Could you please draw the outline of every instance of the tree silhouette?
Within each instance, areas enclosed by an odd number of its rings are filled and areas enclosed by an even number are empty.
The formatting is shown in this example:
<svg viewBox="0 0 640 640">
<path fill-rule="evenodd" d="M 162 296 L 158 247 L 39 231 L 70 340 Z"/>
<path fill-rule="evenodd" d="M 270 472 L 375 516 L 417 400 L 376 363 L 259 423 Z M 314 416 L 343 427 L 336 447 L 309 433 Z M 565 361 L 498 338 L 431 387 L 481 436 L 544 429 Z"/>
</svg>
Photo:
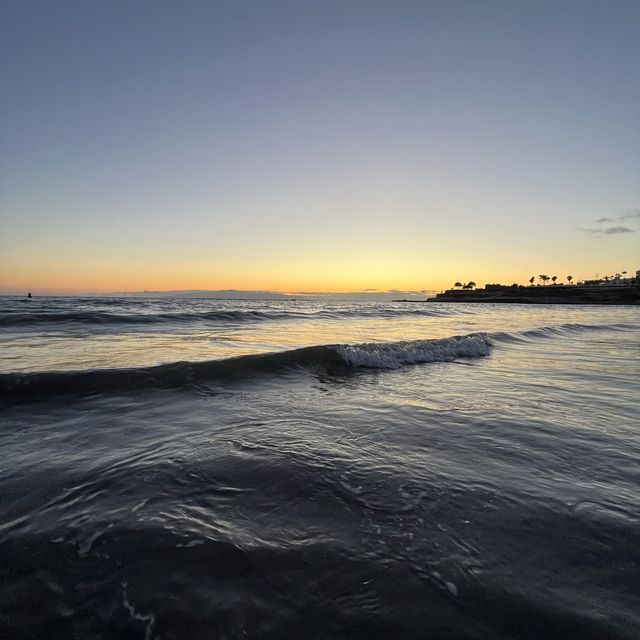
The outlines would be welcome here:
<svg viewBox="0 0 640 640">
<path fill-rule="evenodd" d="M 532 276 L 529 280 L 530 285 L 534 285 L 533 284 L 535 280 L 535 276 Z"/>
<path fill-rule="evenodd" d="M 539 278 L 543 283 L 543 285 L 546 285 L 546 281 L 550 279 L 548 275 L 542 274 L 538 276 Z"/>
<path fill-rule="evenodd" d="M 455 288 L 462 288 L 463 286 L 464 285 L 460 282 L 455 282 L 454 287 Z"/>
<path fill-rule="evenodd" d="M 570 284 L 573 278 L 573 276 L 572 275 L 568 275 L 567 278 L 568 283 Z"/>
<path fill-rule="evenodd" d="M 552 282 L 555 284 L 556 280 L 557 280 L 557 276 L 555 275 L 551 277 Z"/>
</svg>

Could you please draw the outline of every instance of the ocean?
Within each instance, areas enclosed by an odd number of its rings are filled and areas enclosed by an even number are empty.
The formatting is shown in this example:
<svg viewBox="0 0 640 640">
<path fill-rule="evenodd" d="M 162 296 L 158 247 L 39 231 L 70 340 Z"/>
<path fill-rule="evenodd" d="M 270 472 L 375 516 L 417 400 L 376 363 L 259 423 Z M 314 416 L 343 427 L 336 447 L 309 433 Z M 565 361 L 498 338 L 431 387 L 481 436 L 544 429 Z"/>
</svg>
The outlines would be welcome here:
<svg viewBox="0 0 640 640">
<path fill-rule="evenodd" d="M 640 307 L 247 301 L 201 299 L 2 297 L 0 309 L 0 637 L 16 639 L 393 639 L 638 639 L 640 627 Z"/>
</svg>

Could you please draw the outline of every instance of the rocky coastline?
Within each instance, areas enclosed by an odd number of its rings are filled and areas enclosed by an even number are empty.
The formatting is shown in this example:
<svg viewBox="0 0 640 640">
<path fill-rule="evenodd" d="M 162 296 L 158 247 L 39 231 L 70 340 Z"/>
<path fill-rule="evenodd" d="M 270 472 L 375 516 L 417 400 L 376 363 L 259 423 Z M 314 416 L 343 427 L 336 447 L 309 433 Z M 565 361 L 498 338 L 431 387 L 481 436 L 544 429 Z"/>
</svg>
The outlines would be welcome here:
<svg viewBox="0 0 640 640">
<path fill-rule="evenodd" d="M 498 303 L 535 304 L 587 304 L 610 305 L 629 305 L 640 304 L 640 284 L 632 285 L 597 285 L 593 286 L 583 285 L 513 286 L 499 285 L 487 285 L 483 288 L 470 290 L 452 289 L 439 293 L 425 301 L 430 302 Z"/>
</svg>

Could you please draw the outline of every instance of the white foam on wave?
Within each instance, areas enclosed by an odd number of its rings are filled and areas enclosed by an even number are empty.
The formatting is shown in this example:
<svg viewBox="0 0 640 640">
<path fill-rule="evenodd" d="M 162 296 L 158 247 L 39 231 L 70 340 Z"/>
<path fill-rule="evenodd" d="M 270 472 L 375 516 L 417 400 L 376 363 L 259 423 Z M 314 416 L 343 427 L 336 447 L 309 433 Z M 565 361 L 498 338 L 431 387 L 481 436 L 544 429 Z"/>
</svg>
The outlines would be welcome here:
<svg viewBox="0 0 640 640">
<path fill-rule="evenodd" d="M 385 369 L 394 369 L 406 365 L 433 362 L 449 362 L 461 357 L 483 357 L 489 355 L 491 348 L 491 343 L 488 337 L 483 334 L 464 335 L 441 339 L 402 341 L 387 343 L 368 343 L 352 345 L 341 345 L 337 347 L 338 353 L 349 366 Z"/>
</svg>

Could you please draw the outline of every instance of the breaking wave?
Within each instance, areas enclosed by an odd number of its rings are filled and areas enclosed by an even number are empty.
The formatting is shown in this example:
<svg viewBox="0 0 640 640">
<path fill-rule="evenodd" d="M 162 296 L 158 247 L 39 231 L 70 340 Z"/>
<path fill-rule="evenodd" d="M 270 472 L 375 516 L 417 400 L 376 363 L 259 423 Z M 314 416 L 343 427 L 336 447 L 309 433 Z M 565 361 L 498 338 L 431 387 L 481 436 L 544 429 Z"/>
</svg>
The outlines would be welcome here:
<svg viewBox="0 0 640 640">
<path fill-rule="evenodd" d="M 336 347 L 337 352 L 349 366 L 382 369 L 394 369 L 406 365 L 433 362 L 445 362 L 454 360 L 461 357 L 480 357 L 489 355 L 491 343 L 488 337 L 483 334 L 474 334 L 465 336 L 459 336 L 437 340 L 426 340 L 402 341 L 387 343 L 371 343 L 351 345 L 341 345 Z"/>
<path fill-rule="evenodd" d="M 100 392 L 110 390 L 125 390 L 145 388 L 178 388 L 214 380 L 248 379 L 257 375 L 281 372 L 294 369 L 321 369 L 333 373 L 345 373 L 355 368 L 392 369 L 405 365 L 433 362 L 446 362 L 465 357 L 482 357 L 489 354 L 491 346 L 489 338 L 482 333 L 441 339 L 346 345 L 320 345 L 279 352 L 242 356 L 225 359 L 199 362 L 179 362 L 140 368 L 100 370 L 18 373 L 0 374 L 0 398 L 68 393 Z"/>
<path fill-rule="evenodd" d="M 640 326 L 633 324 L 606 324 L 600 325 L 564 324 L 516 332 L 476 333 L 438 339 L 352 344 L 318 345 L 289 350 L 197 362 L 176 362 L 148 367 L 73 371 L 53 371 L 0 374 L 0 401 L 20 397 L 44 396 L 65 393 L 84 393 L 151 388 L 182 388 L 217 380 L 248 380 L 256 376 L 288 372 L 298 369 L 321 370 L 331 374 L 345 374 L 356 369 L 372 369 L 383 370 L 396 369 L 403 366 L 437 362 L 449 362 L 462 358 L 479 358 L 488 356 L 496 343 L 525 343 L 538 339 L 548 339 L 590 331 L 640 331 Z"/>
</svg>

